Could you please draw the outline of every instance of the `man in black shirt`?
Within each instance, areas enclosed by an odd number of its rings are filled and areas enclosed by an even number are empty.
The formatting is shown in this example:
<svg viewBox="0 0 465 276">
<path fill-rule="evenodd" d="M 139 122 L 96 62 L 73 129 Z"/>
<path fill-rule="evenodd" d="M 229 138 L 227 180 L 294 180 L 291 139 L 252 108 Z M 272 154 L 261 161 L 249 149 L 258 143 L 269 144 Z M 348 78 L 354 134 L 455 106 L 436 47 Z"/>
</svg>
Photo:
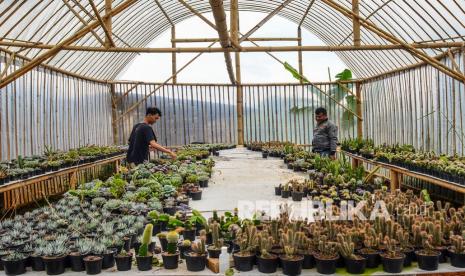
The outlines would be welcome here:
<svg viewBox="0 0 465 276">
<path fill-rule="evenodd" d="M 153 124 L 161 117 L 161 112 L 158 108 L 154 107 L 148 107 L 146 113 L 146 115 L 143 122 L 136 124 L 133 128 L 131 134 L 129 138 L 129 146 L 127 154 L 127 159 L 128 163 L 136 165 L 143 163 L 145 161 L 149 160 L 149 150 L 158 150 L 164 152 L 168 154 L 174 159 L 176 158 L 176 154 L 157 143 L 157 139 L 155 135 L 151 126 Z"/>
</svg>

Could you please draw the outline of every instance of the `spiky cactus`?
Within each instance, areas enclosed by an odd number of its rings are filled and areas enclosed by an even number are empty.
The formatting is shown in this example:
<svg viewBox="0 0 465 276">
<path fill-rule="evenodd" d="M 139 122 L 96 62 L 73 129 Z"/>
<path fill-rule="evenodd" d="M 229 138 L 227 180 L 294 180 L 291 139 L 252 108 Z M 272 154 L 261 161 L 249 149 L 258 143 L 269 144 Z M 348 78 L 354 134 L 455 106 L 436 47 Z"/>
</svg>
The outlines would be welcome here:
<svg viewBox="0 0 465 276">
<path fill-rule="evenodd" d="M 291 257 L 297 254 L 298 249 L 304 237 L 304 233 L 299 231 L 295 231 L 291 229 L 290 228 L 287 232 L 282 234 L 281 243 L 287 257 Z"/>
<path fill-rule="evenodd" d="M 257 235 L 257 243 L 259 246 L 260 253 L 262 258 L 270 258 L 271 256 L 270 252 L 273 246 L 274 241 L 272 237 L 266 232 L 262 232 Z"/>
<path fill-rule="evenodd" d="M 337 256 L 337 243 L 328 241 L 328 239 L 326 235 L 321 235 L 320 238 L 318 246 L 318 255 L 323 256 L 327 258 L 332 258 Z"/>
<path fill-rule="evenodd" d="M 356 257 L 354 253 L 354 243 L 353 243 L 350 235 L 348 234 L 344 235 L 340 232 L 337 236 L 338 245 L 339 253 L 344 257 L 348 259 L 355 259 Z"/>
<path fill-rule="evenodd" d="M 398 229 L 396 235 L 397 239 L 399 242 L 400 247 L 403 251 L 404 250 L 410 247 L 410 236 L 408 232 L 401 229 Z"/>
<path fill-rule="evenodd" d="M 205 255 L 206 253 L 206 232 L 205 230 L 201 230 L 199 234 L 199 241 L 193 242 L 191 247 L 192 251 L 198 255 L 198 256 Z"/>
<path fill-rule="evenodd" d="M 167 243 L 167 252 L 170 254 L 175 254 L 176 252 L 177 245 L 179 238 L 179 234 L 175 231 L 171 231 L 166 235 Z"/>
<path fill-rule="evenodd" d="M 219 229 L 220 227 L 218 222 L 214 221 L 211 225 L 210 223 L 210 228 L 212 235 L 212 240 L 213 244 L 209 247 L 212 249 L 219 250 L 222 248 L 223 244 L 223 239 L 220 239 L 220 233 Z"/>
<path fill-rule="evenodd" d="M 459 254 L 465 254 L 465 241 L 463 237 L 459 235 L 454 235 L 452 236 L 451 237 L 451 241 L 452 245 L 451 248 L 454 253 Z"/>
<path fill-rule="evenodd" d="M 386 249 L 386 253 L 389 257 L 390 258 L 394 258 L 398 255 L 398 251 L 396 246 L 396 242 L 395 240 L 390 238 L 387 236 L 385 236 L 384 240 L 384 244 Z"/>
<path fill-rule="evenodd" d="M 148 255 L 148 247 L 151 242 L 151 240 L 153 229 L 153 225 L 151 224 L 147 224 L 145 227 L 142 237 L 141 241 L 141 245 L 139 249 L 138 254 L 139 256 L 144 257 Z"/>
</svg>

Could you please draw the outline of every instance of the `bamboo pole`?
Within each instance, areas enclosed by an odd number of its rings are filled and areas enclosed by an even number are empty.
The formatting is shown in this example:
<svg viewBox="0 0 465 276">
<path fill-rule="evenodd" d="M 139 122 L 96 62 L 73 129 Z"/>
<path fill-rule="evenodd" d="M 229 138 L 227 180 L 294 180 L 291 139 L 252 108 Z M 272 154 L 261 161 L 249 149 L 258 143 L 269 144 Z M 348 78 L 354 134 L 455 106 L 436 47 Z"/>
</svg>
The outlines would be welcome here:
<svg viewBox="0 0 465 276">
<path fill-rule="evenodd" d="M 81 46 L 67 45 L 69 46 L 60 46 L 61 50 L 96 52 L 123 52 L 146 53 L 170 53 L 174 52 L 179 53 L 200 53 L 233 52 L 293 52 L 297 51 L 314 52 L 328 52 L 351 51 L 364 51 L 368 50 L 373 51 L 377 51 L 401 49 L 405 50 L 405 46 L 398 44 L 394 44 L 390 45 L 364 45 L 358 46 L 348 45 L 332 46 L 328 45 L 296 46 L 268 46 L 242 47 L 239 49 L 232 47 L 228 48 L 216 47 L 192 47 L 170 48 L 154 48 L 132 47 L 116 47 L 107 49 L 103 47 Z M 438 42 L 439 43 L 416 44 L 407 44 L 411 47 L 418 49 L 451 48 L 462 47 L 465 43 L 465 42 Z M 0 46 L 33 48 L 38 49 L 52 49 L 60 45 L 52 45 L 32 43 L 0 41 Z"/>
<path fill-rule="evenodd" d="M 88 0 L 96 17 L 106 36 L 105 44 L 105 48 L 114 47 L 116 46 L 112 38 L 112 36 L 111 32 L 106 24 L 100 15 L 98 9 L 93 1 L 94 0 Z M 110 8 L 107 13 L 106 14 L 105 21 L 110 21 L 111 23 L 111 13 L 110 15 L 111 7 L 111 1 L 107 0 L 105 0 L 105 11 L 107 12 L 107 2 L 109 2 Z"/>
<path fill-rule="evenodd" d="M 177 69 L 176 68 L 177 58 L 177 54 L 174 52 L 173 52 L 171 57 L 172 61 L 172 74 L 173 76 L 172 83 L 175 84 L 177 83 L 177 77 L 176 73 Z M 176 30 L 175 26 L 172 26 L 171 29 L 172 47 L 172 48 L 176 48 L 176 42 L 173 42 L 176 36 Z"/>
<path fill-rule="evenodd" d="M 426 62 L 437 69 L 449 76 L 453 78 L 462 82 L 465 82 L 465 75 L 454 71 L 445 65 L 439 62 L 433 58 L 420 51 L 408 44 L 404 41 L 381 29 L 374 24 L 356 15 L 351 11 L 340 5 L 332 0 L 321 0 L 325 3 L 336 10 L 337 10 L 349 18 L 356 17 L 364 27 L 371 31 L 375 33 L 382 38 L 392 43 L 396 43 L 401 45 L 409 52 L 414 56 Z"/>
<path fill-rule="evenodd" d="M 362 108 L 361 89 L 361 85 L 360 83 L 356 83 L 355 85 L 356 89 L 356 112 L 358 116 L 357 121 L 357 136 L 358 138 L 362 138 L 363 136 L 363 122 L 361 118 L 362 118 Z"/>
<path fill-rule="evenodd" d="M 353 18 L 353 40 L 354 46 L 360 46 L 361 44 L 360 24 L 359 17 L 359 0 L 352 0 L 352 11 L 354 15 Z"/>
<path fill-rule="evenodd" d="M 239 44 L 246 40 L 249 37 L 256 31 L 260 28 L 267 22 L 275 15 L 278 13 L 291 2 L 294 0 L 286 0 L 274 10 L 270 13 L 256 25 L 238 40 Z"/>
<path fill-rule="evenodd" d="M 0 80 L 4 78 L 3 77 L 7 74 L 8 70 L 8 69 L 15 59 L 16 55 L 16 53 L 14 52 L 10 54 L 10 58 L 7 61 L 3 70 L 0 75 Z"/>
<path fill-rule="evenodd" d="M 18 78 L 22 76 L 46 60 L 55 55 L 66 46 L 67 46 L 84 36 L 99 25 L 99 21 L 94 21 L 87 26 L 81 29 L 52 48 L 44 53 L 41 54 L 26 64 L 21 68 L 15 71 L 0 81 L 0 88 L 4 87 Z M 107 16 L 114 16 L 120 13 L 137 1 L 135 0 L 127 0 L 110 11 L 112 12 L 104 16 L 105 20 Z"/>
<path fill-rule="evenodd" d="M 298 41 L 301 39 L 297 37 L 293 38 L 294 37 L 255 37 L 253 38 L 249 38 L 246 40 L 253 41 Z M 209 42 L 213 42 L 217 39 L 215 38 L 178 38 L 173 40 L 170 42 L 183 43 L 196 43 Z"/>
<path fill-rule="evenodd" d="M 88 22 L 83 18 L 79 15 L 79 13 L 75 11 L 73 7 L 72 8 L 68 1 L 69 0 L 62 0 L 64 3 L 68 8 L 75 16 L 75 17 L 79 19 L 84 26 L 88 26 Z M 96 39 L 100 42 L 102 46 L 105 46 L 105 42 L 100 38 L 94 30 L 91 30 L 91 32 Z"/>
<path fill-rule="evenodd" d="M 226 15 L 224 10 L 223 1 L 221 0 L 210 0 L 209 2 L 211 6 L 217 29 L 217 30 L 222 48 L 230 48 L 230 39 L 228 33 L 228 29 L 226 21 Z M 236 82 L 234 74 L 234 71 L 232 67 L 232 63 L 231 56 L 229 52 L 224 52 L 225 61 L 229 77 L 232 84 L 235 84 Z"/>
<path fill-rule="evenodd" d="M 307 16 L 313 5 L 315 1 L 316 0 L 312 0 L 309 4 L 302 18 L 299 23 L 298 27 L 300 28 L 304 22 L 306 17 L 307 17 Z"/>
<path fill-rule="evenodd" d="M 115 84 L 109 84 L 110 86 L 110 91 L 112 103 L 111 109 L 112 111 L 112 127 L 113 141 L 114 145 L 117 145 L 119 143 L 118 134 L 118 130 L 116 121 L 117 115 L 117 100 L 115 92 Z"/>
<path fill-rule="evenodd" d="M 237 137 L 239 146 L 244 144 L 244 129 L 243 106 L 243 96 L 241 78 L 240 53 L 236 51 L 235 56 L 236 82 L 236 101 L 237 123 Z M 239 15 L 238 0 L 231 0 L 230 5 L 230 36 L 232 41 L 238 43 L 239 35 Z"/>
<path fill-rule="evenodd" d="M 298 56 L 299 72 L 300 76 L 303 76 L 303 63 L 302 65 L 303 59 L 302 52 L 300 49 L 298 52 Z M 302 33 L 301 32 L 301 27 L 299 26 L 297 30 L 299 40 L 298 41 L 298 46 L 302 46 L 302 42 L 301 37 Z M 300 83 L 303 84 L 303 80 L 304 79 L 300 78 Z"/>
<path fill-rule="evenodd" d="M 111 15 L 109 16 L 107 16 L 103 23 L 105 23 L 102 25 L 106 26 L 107 30 L 109 33 L 109 37 L 106 38 L 105 43 L 105 47 L 108 48 L 111 46 L 115 46 L 114 42 L 112 39 L 112 19 Z M 105 15 L 106 15 L 110 14 L 112 7 L 112 0 L 105 0 Z"/>
</svg>

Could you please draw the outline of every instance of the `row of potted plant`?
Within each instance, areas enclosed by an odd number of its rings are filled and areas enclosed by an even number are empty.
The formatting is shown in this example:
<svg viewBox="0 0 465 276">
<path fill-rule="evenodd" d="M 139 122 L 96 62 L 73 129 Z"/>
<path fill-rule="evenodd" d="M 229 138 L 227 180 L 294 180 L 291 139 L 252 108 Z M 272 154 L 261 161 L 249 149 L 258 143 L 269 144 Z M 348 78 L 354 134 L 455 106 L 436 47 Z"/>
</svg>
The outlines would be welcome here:
<svg viewBox="0 0 465 276">
<path fill-rule="evenodd" d="M 79 164 L 87 163 L 115 156 L 124 153 L 125 149 L 120 147 L 104 146 L 98 146 L 92 145 L 66 151 L 55 151 L 48 147 L 46 149 L 43 155 L 37 156 L 24 157 L 20 156 L 16 159 L 0 163 L 0 185 L 6 184 L 12 181 L 23 179 L 53 171 Z"/>
<path fill-rule="evenodd" d="M 367 139 L 346 139 L 341 144 L 341 149 L 368 158 L 406 168 L 410 170 L 430 175 L 461 184 L 465 184 L 465 158 L 457 155 L 452 156 L 443 154 L 439 154 L 429 151 L 422 151 L 416 150 L 412 145 L 386 145 L 374 146 L 373 140 Z"/>
</svg>

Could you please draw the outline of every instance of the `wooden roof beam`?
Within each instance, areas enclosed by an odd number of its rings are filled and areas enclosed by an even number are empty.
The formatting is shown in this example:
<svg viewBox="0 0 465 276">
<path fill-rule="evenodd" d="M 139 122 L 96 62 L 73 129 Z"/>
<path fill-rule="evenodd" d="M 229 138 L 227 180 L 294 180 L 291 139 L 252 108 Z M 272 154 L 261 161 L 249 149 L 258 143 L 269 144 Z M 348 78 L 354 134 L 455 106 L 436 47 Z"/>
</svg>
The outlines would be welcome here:
<svg viewBox="0 0 465 276">
<path fill-rule="evenodd" d="M 251 41 L 297 41 L 302 40 L 298 37 L 256 37 L 254 38 L 249 38 L 246 40 Z M 217 38 L 177 38 L 173 40 L 170 42 L 181 43 L 195 43 L 212 42 L 217 41 Z"/>
<path fill-rule="evenodd" d="M 110 30 L 100 15 L 100 14 L 93 0 L 89 0 L 89 2 L 93 10 L 100 25 L 103 29 L 106 36 L 107 42 L 105 43 L 105 47 L 108 48 L 111 46 L 112 47 L 116 47 L 116 46 L 112 38 L 112 34 Z M 107 16 L 105 16 L 105 19 L 108 20 L 108 18 L 111 18 L 111 14 L 107 14 Z"/>
</svg>

